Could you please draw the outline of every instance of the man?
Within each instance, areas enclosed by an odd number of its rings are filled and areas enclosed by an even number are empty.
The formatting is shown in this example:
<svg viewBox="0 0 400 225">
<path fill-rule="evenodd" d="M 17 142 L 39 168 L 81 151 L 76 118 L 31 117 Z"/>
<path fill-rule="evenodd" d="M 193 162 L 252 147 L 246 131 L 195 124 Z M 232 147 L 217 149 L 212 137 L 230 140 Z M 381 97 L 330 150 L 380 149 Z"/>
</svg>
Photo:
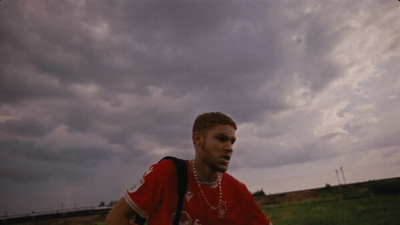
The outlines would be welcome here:
<svg viewBox="0 0 400 225">
<path fill-rule="evenodd" d="M 195 158 L 191 160 L 185 160 L 188 174 L 188 186 L 184 201 L 179 224 L 190 225 L 216 225 L 221 224 L 228 225 L 269 225 L 270 221 L 264 214 L 254 200 L 251 194 L 244 185 L 226 172 L 233 152 L 232 146 L 236 141 L 235 132 L 237 128 L 235 122 L 228 116 L 219 112 L 211 112 L 199 115 L 194 122 L 192 134 L 192 139 L 195 150 Z M 121 199 L 110 212 L 106 220 L 107 224 L 114 225 L 129 224 L 129 219 L 136 216 L 147 218 L 148 225 L 170 225 L 174 223 L 178 199 L 177 192 L 177 177 L 173 163 L 167 159 L 162 161 L 150 167 L 137 184 L 126 191 Z"/>
</svg>

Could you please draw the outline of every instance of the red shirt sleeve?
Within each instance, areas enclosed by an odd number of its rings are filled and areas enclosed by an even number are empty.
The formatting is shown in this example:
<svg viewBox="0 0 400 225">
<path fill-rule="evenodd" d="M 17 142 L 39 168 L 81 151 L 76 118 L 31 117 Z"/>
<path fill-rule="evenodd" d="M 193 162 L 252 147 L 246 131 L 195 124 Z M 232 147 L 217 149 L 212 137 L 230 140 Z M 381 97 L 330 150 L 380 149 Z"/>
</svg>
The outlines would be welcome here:
<svg viewBox="0 0 400 225">
<path fill-rule="evenodd" d="M 249 199 L 248 208 L 250 213 L 250 218 L 249 218 L 251 222 L 250 224 L 256 225 L 263 224 L 269 225 L 269 224 L 273 225 L 272 224 L 269 218 L 266 217 L 264 213 L 259 206 L 255 201 L 253 197 L 249 191 Z"/>
<path fill-rule="evenodd" d="M 224 180 L 225 194 L 226 198 L 235 203 L 229 207 L 234 214 L 228 215 L 231 219 L 236 217 L 236 221 L 241 221 L 237 224 L 260 225 L 268 225 L 272 222 L 266 216 L 254 199 L 252 195 L 248 189 L 247 189 L 246 185 L 237 180 L 230 175 L 226 173 L 224 175 Z"/>
<path fill-rule="evenodd" d="M 159 204 L 162 199 L 163 188 L 170 186 L 174 181 L 176 184 L 176 176 L 170 176 L 175 173 L 173 165 L 169 160 L 163 160 L 156 164 L 151 166 L 147 172 L 145 172 L 138 182 L 124 192 L 124 197 L 126 201 L 131 207 L 135 211 L 141 216 L 145 218 L 152 214 Z"/>
</svg>

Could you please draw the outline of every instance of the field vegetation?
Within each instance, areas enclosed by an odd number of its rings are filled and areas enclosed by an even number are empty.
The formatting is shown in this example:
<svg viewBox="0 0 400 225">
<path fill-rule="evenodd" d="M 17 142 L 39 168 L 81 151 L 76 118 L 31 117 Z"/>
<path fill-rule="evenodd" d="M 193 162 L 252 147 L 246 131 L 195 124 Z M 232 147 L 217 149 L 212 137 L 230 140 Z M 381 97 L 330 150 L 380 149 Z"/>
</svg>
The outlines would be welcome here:
<svg viewBox="0 0 400 225">
<path fill-rule="evenodd" d="M 275 225 L 358 225 L 363 224 L 386 225 L 399 225 L 400 205 L 400 179 L 387 179 L 389 180 L 373 181 L 363 183 L 333 187 L 327 184 L 325 188 L 261 197 L 255 197 L 266 215 L 272 220 Z"/>
</svg>

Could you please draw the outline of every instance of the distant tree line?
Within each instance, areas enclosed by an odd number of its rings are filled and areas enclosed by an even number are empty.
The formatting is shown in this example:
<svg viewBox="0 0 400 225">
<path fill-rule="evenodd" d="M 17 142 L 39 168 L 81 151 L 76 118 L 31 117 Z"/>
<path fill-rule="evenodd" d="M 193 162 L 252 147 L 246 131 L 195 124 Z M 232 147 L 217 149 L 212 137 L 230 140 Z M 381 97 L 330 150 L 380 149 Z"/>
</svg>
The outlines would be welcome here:
<svg viewBox="0 0 400 225">
<path fill-rule="evenodd" d="M 255 192 L 251 195 L 253 195 L 253 197 L 258 198 L 259 197 L 263 197 L 267 195 L 265 193 L 262 188 L 261 190 L 259 190 Z"/>
<path fill-rule="evenodd" d="M 101 201 L 99 205 L 97 206 L 100 207 L 106 207 L 104 206 L 110 207 L 114 206 L 118 201 L 110 200 L 110 201 L 107 206 L 104 201 Z"/>
</svg>

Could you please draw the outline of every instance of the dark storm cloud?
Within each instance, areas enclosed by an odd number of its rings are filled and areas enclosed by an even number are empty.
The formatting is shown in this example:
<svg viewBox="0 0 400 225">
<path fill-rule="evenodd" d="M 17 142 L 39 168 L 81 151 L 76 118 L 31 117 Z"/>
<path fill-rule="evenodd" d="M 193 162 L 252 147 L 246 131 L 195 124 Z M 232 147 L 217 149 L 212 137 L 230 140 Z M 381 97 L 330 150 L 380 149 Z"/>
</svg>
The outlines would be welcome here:
<svg viewBox="0 0 400 225">
<path fill-rule="evenodd" d="M 294 145 L 288 144 L 282 144 L 285 140 L 284 133 L 280 134 L 275 133 L 267 135 L 270 137 L 262 138 L 262 135 L 259 136 L 260 140 L 252 140 L 250 137 L 250 142 L 246 142 L 245 144 L 240 144 L 238 151 L 234 153 L 237 161 L 231 169 L 234 170 L 244 167 L 261 168 L 275 168 L 284 165 L 298 164 L 325 159 L 341 154 L 331 147 L 327 142 L 339 134 L 331 134 L 316 140 L 298 140 Z M 267 139 L 273 140 L 275 141 L 262 141 Z M 258 157 L 252 157 L 252 155 L 256 155 Z"/>
<path fill-rule="evenodd" d="M 207 92 L 211 89 L 220 89 L 225 91 L 216 94 L 217 98 L 223 98 L 212 103 L 215 96 L 210 93 L 205 96 L 211 99 L 210 108 L 223 102 L 231 103 L 275 102 L 276 96 L 272 96 L 267 93 L 255 97 L 254 102 L 248 95 L 238 94 L 248 90 L 273 75 L 272 70 L 279 60 L 277 56 L 269 57 L 270 52 L 274 52 L 275 39 L 257 19 L 260 15 L 264 17 L 263 10 L 267 4 L 259 3 L 259 7 L 236 2 L 235 3 L 248 9 L 255 9 L 254 14 L 249 15 L 228 4 L 213 2 L 181 2 L 182 4 L 169 4 L 152 1 L 137 3 L 121 3 L 113 5 L 104 2 L 96 3 L 90 2 L 77 8 L 74 4 L 62 3 L 64 7 L 56 7 L 54 3 L 32 6 L 16 5 L 14 9 L 19 9 L 28 14 L 19 20 L 22 24 L 33 23 L 28 26 L 22 26 L 20 33 L 15 39 L 23 44 L 24 48 L 29 49 L 26 63 L 34 65 L 34 70 L 58 81 L 59 85 L 53 88 L 55 93 L 65 87 L 65 82 L 94 83 L 110 91 L 146 94 L 146 88 L 149 84 L 163 88 L 166 95 L 177 96 L 193 91 Z M 15 93 L 23 93 L 26 98 L 35 90 L 46 93 L 45 88 L 35 87 L 25 89 L 22 81 L 15 84 L 9 95 L 15 97 Z M 84 28 L 92 25 L 104 37 L 95 38 L 96 32 Z M 13 29 L 12 22 L 6 24 L 4 33 L 11 33 L 7 29 Z M 40 15 L 25 12 L 30 10 L 39 9 Z M 250 29 L 261 30 L 260 35 Z M 106 14 L 110 7 L 116 10 Z M 36 38 L 24 39 L 28 35 Z M 238 22 L 245 24 L 239 27 Z M 249 107 L 257 108 L 254 104 Z"/>
<path fill-rule="evenodd" d="M 50 127 L 49 127 L 37 120 L 37 118 L 29 117 L 31 118 L 22 118 L 19 120 L 8 120 L 2 123 L 0 123 L 0 128 L 2 135 L 5 135 L 3 137 L 7 135 L 16 135 L 32 137 L 37 136 L 41 137 L 50 131 Z"/>
<path fill-rule="evenodd" d="M 21 165 L 17 167 L 6 168 L 2 168 L 1 180 L 2 179 L 4 179 L 9 180 L 16 183 L 27 183 L 32 182 L 36 183 L 45 182 L 49 181 L 52 177 L 58 175 L 53 172 L 55 171 L 51 171 L 47 168 L 48 169 L 37 169 L 41 167 L 38 166 L 32 167 Z"/>
<path fill-rule="evenodd" d="M 89 163 L 93 161 L 109 159 L 112 155 L 111 151 L 105 146 L 97 146 L 88 140 L 86 140 L 90 143 L 71 143 L 69 145 L 66 143 L 63 145 L 56 143 L 49 143 L 45 145 L 37 141 L 7 140 L 2 140 L 0 143 L 1 148 L 3 149 L 2 154 L 4 156 L 11 155 L 15 157 L 16 156 L 26 159 L 46 161 L 60 163 L 71 163 L 76 164 Z"/>
</svg>

